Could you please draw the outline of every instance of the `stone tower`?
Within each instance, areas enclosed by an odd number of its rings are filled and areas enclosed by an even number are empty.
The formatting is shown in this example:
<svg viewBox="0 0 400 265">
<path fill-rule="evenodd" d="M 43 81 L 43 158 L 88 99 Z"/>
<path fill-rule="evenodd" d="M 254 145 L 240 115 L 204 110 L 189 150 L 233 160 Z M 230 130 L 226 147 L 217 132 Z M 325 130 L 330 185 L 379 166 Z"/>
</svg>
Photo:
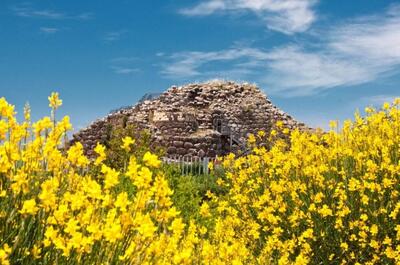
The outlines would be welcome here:
<svg viewBox="0 0 400 265">
<path fill-rule="evenodd" d="M 258 87 L 246 83 L 240 84 L 232 82 L 218 81 L 196 84 L 190 84 L 178 87 L 174 86 L 170 88 L 155 99 L 145 100 L 132 107 L 122 109 L 94 122 L 90 126 L 74 135 L 72 142 L 81 141 L 86 151 L 89 156 L 93 155 L 93 150 L 97 142 L 105 141 L 107 129 L 111 126 L 123 126 L 120 124 L 132 124 L 141 129 L 147 129 L 151 134 L 152 140 L 155 145 L 164 147 L 169 156 L 178 155 L 189 155 L 203 157 L 213 157 L 231 152 L 237 153 L 246 152 L 246 138 L 249 133 L 256 133 L 260 130 L 264 130 L 268 134 L 274 124 L 278 121 L 282 121 L 284 126 L 291 130 L 297 128 L 302 129 L 308 129 L 303 123 L 299 123 L 290 116 L 277 108 Z"/>
</svg>

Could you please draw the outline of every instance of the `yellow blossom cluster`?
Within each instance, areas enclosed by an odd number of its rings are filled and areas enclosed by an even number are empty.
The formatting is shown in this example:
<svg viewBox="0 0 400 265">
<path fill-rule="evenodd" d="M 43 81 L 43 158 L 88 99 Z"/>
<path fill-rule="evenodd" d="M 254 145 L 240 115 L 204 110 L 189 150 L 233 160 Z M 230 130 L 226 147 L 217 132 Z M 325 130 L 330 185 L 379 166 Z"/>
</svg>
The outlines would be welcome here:
<svg viewBox="0 0 400 265">
<path fill-rule="evenodd" d="M 224 192 L 218 193 L 208 192 L 199 206 L 199 217 L 185 222 L 172 200 L 173 191 L 169 185 L 165 170 L 159 158 L 148 151 L 142 157 L 135 157 L 132 152 L 134 140 L 130 138 L 121 139 L 121 147 L 130 156 L 123 170 L 118 170 L 106 162 L 106 147 L 98 143 L 94 151 L 97 155 L 93 160 L 85 156 L 82 144 L 77 143 L 67 149 L 62 143 L 71 127 L 68 116 L 58 122 L 46 117 L 32 124 L 27 109 L 24 122 L 18 123 L 13 106 L 1 97 L 0 107 L 0 264 L 314 264 L 400 264 L 400 109 L 400 100 L 384 105 L 382 110 L 366 109 L 366 118 L 356 114 L 354 122 L 346 121 L 342 129 L 328 132 L 278 132 L 285 129 L 278 123 L 275 132 L 267 140 L 264 131 L 249 137 L 253 152 L 245 156 L 228 155 L 217 165 L 209 165 L 212 170 L 224 171 L 217 183 Z M 53 111 L 62 104 L 57 93 L 48 98 Z M 284 140 L 274 137 L 280 133 L 289 134 L 289 138 Z M 257 139 L 274 142 L 257 146 Z"/>
<path fill-rule="evenodd" d="M 232 242 L 241 242 L 252 255 L 256 264 L 400 264 L 400 110 L 400 99 L 396 99 L 392 105 L 385 103 L 381 110 L 366 109 L 367 117 L 362 117 L 357 112 L 353 121 L 347 120 L 339 131 L 337 121 L 331 123 L 332 129 L 329 133 L 292 131 L 289 141 L 275 139 L 272 134 L 268 140 L 274 140 L 270 148 L 255 147 L 252 154 L 244 157 L 227 156 L 222 162 L 226 171 L 219 183 L 228 189 L 229 193 L 224 196 L 215 196 L 212 201 L 214 208 L 213 214 L 225 229 L 225 233 L 233 237 Z"/>
<path fill-rule="evenodd" d="M 49 98 L 53 117 L 45 117 L 32 124 L 30 120 L 30 109 L 26 108 L 24 121 L 19 124 L 15 116 L 14 106 L 8 103 L 4 98 L 0 99 L 0 195 L 0 264 L 191 264 L 196 261 L 219 261 L 220 265 L 225 262 L 226 258 L 244 260 L 237 255 L 241 253 L 248 255 L 244 246 L 238 242 L 232 245 L 222 237 L 217 239 L 204 239 L 207 229 L 193 222 L 185 223 L 171 200 L 172 191 L 161 167 L 161 160 L 155 155 L 147 151 L 140 159 L 131 154 L 125 170 L 120 171 L 106 164 L 106 147 L 98 143 L 94 151 L 98 155 L 92 160 L 85 156 L 82 144 L 78 142 L 66 149 L 63 141 L 71 127 L 68 116 L 56 123 L 54 112 L 62 103 L 55 92 Z M 121 140 L 121 147 L 129 154 L 135 141 L 131 138 L 127 137 Z M 219 258 L 219 249 L 225 249 L 225 255 Z M 215 248 L 221 240 L 221 248 Z"/>
</svg>

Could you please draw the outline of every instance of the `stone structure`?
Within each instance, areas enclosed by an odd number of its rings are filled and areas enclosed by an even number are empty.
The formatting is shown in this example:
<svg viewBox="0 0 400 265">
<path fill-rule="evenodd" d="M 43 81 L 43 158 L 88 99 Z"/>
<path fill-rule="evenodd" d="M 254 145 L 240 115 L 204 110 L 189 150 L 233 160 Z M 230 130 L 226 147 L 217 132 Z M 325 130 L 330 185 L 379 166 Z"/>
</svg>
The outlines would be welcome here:
<svg viewBox="0 0 400 265">
<path fill-rule="evenodd" d="M 93 155 L 93 149 L 98 141 L 103 142 L 107 140 L 107 130 L 110 130 L 110 126 L 124 126 L 132 123 L 140 129 L 148 129 L 151 134 L 154 144 L 165 148 L 168 155 L 189 155 L 203 157 L 213 157 L 231 152 L 239 153 L 246 152 L 246 138 L 249 133 L 256 133 L 260 130 L 264 130 L 268 134 L 274 124 L 278 121 L 282 121 L 285 127 L 292 129 L 296 128 L 308 129 L 304 124 L 296 121 L 290 116 L 274 106 L 262 91 L 254 85 L 245 83 L 239 84 L 232 82 L 215 81 L 199 84 L 190 84 L 178 87 L 174 86 L 158 96 L 150 100 L 145 100 L 130 108 L 125 108 L 110 114 L 104 118 L 96 121 L 88 127 L 74 135 L 72 142 L 78 141 L 82 142 L 88 155 Z"/>
</svg>

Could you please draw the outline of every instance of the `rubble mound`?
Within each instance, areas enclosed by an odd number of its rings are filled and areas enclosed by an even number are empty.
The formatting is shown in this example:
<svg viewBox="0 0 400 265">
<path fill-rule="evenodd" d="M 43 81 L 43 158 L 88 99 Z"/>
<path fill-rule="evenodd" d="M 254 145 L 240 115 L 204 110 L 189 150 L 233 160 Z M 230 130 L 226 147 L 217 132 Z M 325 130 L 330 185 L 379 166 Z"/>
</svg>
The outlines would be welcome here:
<svg viewBox="0 0 400 265">
<path fill-rule="evenodd" d="M 242 153 L 246 152 L 246 139 L 249 134 L 263 130 L 268 135 L 278 120 L 282 122 L 284 127 L 291 130 L 296 129 L 305 130 L 309 129 L 305 124 L 298 122 L 289 115 L 277 108 L 257 86 L 246 83 L 241 84 L 227 81 L 211 81 L 204 83 L 189 84 L 182 86 L 173 86 L 159 96 L 144 100 L 132 107 L 122 109 L 96 121 L 73 136 L 72 142 L 81 142 L 88 156 L 93 155 L 93 150 L 98 142 L 104 143 L 107 139 L 107 135 L 112 127 L 132 124 L 140 130 L 145 129 L 149 131 L 154 145 L 164 147 L 169 156 L 181 156 L 188 155 L 202 157 L 213 157 L 231 152 Z"/>
</svg>

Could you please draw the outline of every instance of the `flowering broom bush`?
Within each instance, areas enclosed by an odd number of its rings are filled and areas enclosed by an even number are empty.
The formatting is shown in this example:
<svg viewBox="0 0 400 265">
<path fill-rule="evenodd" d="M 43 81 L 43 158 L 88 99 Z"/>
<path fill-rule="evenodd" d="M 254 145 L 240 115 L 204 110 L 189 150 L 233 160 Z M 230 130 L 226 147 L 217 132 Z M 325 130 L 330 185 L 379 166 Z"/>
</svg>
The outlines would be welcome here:
<svg viewBox="0 0 400 265">
<path fill-rule="evenodd" d="M 198 217 L 184 221 L 183 214 L 173 204 L 173 191 L 168 182 L 168 173 L 157 156 L 149 152 L 140 157 L 134 156 L 135 142 L 129 138 L 122 138 L 120 144 L 127 156 L 126 167 L 119 170 L 106 162 L 106 148 L 99 143 L 95 149 L 97 156 L 93 161 L 85 157 L 82 144 L 78 143 L 66 150 L 61 148 L 66 141 L 67 132 L 72 129 L 68 116 L 56 122 L 55 113 L 62 102 L 54 92 L 50 97 L 51 117 L 46 117 L 32 124 L 28 107 L 23 122 L 17 122 L 14 108 L 3 97 L 0 102 L 0 264 L 348 264 L 400 264 L 400 204 L 399 200 L 400 176 L 400 99 L 391 105 L 385 104 L 381 110 L 366 109 L 367 114 L 364 119 L 357 114 L 354 122 L 346 121 L 340 131 L 334 127 L 329 133 L 292 131 L 290 141 L 280 140 L 277 135 L 290 133 L 286 130 L 274 131 L 267 135 L 263 132 L 249 138 L 249 144 L 253 145 L 253 153 L 243 157 L 227 156 L 222 162 L 225 174 L 216 181 L 224 193 L 214 194 L 210 190 L 199 204 Z M 269 145 L 257 145 L 261 141 L 268 141 Z"/>
</svg>

